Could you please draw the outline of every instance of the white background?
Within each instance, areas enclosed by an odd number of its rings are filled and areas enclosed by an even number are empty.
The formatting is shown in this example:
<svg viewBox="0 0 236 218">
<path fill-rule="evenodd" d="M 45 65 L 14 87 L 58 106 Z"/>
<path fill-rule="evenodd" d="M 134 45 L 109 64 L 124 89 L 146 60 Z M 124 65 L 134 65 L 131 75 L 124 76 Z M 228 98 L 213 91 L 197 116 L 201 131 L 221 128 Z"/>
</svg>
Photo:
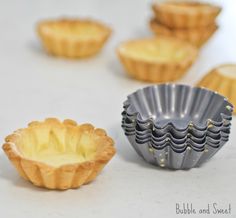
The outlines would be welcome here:
<svg viewBox="0 0 236 218">
<path fill-rule="evenodd" d="M 147 164 L 136 155 L 123 134 L 120 124 L 121 118 L 122 104 L 128 94 L 148 84 L 143 83 L 130 79 L 124 72 L 115 55 L 115 48 L 119 42 L 126 39 L 143 37 L 151 35 L 147 24 L 151 14 L 150 5 L 152 1 L 142 0 L 96 0 L 43 0 L 39 1 L 27 0 L 0 0 L 0 97 L 1 101 L 0 118 L 0 136 L 2 143 L 5 136 L 18 128 L 23 127 L 32 120 L 41 120 L 47 117 L 69 118 L 77 120 L 79 123 L 90 122 L 99 127 L 105 128 L 116 142 L 117 154 L 94 182 L 77 190 L 59 191 L 53 191 L 37 188 L 20 178 L 4 154 L 0 150 L 0 217 L 7 218 L 24 218 L 29 217 L 44 218 L 68 217 L 73 218 L 84 217 L 88 218 L 93 217 L 109 218 L 124 217 L 147 217 L 151 218 L 164 217 L 182 217 L 181 215 L 175 215 L 175 203 L 193 202 L 194 208 L 203 208 L 209 203 L 218 203 L 220 207 L 224 207 L 231 203 L 232 209 L 232 215 L 222 216 L 211 215 L 207 217 L 236 217 L 236 211 L 236 150 L 235 146 L 236 138 L 236 122 L 234 118 L 230 141 L 211 161 L 199 168 L 186 171 L 175 171 L 161 170 Z M 45 54 L 35 33 L 35 23 L 43 18 L 64 16 L 62 15 L 89 17 L 97 18 L 111 25 L 114 30 L 113 36 L 99 55 L 93 58 L 85 60 L 67 60 L 54 58 Z M 198 59 L 186 76 L 179 82 L 193 84 L 214 66 L 226 62 L 236 61 L 236 16 L 235 11 L 236 5 L 233 0 L 219 2 L 224 5 L 224 9 L 218 20 L 220 25 L 219 30 L 214 36 L 202 49 Z M 205 217 L 207 216 L 189 216 L 184 217 Z"/>
</svg>

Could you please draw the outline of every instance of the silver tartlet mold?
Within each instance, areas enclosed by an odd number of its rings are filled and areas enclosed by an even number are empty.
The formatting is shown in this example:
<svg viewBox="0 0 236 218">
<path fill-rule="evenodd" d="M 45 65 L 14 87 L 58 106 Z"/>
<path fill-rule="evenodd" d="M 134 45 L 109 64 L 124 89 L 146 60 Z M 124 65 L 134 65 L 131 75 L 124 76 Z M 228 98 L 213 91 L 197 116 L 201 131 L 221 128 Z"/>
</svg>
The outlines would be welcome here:
<svg viewBox="0 0 236 218">
<path fill-rule="evenodd" d="M 188 169 L 193 167 L 197 167 L 212 157 L 229 139 L 233 107 L 224 96 L 219 95 L 219 94 L 203 88 L 191 87 L 186 85 L 168 84 L 159 84 L 161 85 L 150 86 L 139 90 L 131 94 L 123 104 L 122 121 L 121 125 L 129 141 L 138 154 L 145 160 L 152 164 L 172 169 Z"/>
</svg>

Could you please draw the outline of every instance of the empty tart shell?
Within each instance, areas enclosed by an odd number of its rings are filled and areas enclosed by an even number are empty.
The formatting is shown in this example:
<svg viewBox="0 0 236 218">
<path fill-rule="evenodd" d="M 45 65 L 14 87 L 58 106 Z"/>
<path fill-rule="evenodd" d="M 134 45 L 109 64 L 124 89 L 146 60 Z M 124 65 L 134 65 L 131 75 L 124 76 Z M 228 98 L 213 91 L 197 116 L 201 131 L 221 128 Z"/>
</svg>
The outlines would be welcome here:
<svg viewBox="0 0 236 218">
<path fill-rule="evenodd" d="M 117 50 L 118 56 L 126 71 L 130 76 L 139 80 L 150 82 L 163 82 L 174 81 L 182 77 L 195 60 L 197 56 L 198 50 L 194 46 L 189 43 L 184 42 L 178 39 L 170 37 L 157 37 L 159 38 L 154 38 L 131 40 L 123 43 L 119 46 Z"/>
<path fill-rule="evenodd" d="M 235 96 L 236 90 L 236 64 L 225 64 L 217 67 L 212 70 L 204 77 L 201 80 L 197 85 L 203 87 L 210 89 L 217 92 L 222 95 L 228 98 L 231 103 L 235 106 L 236 106 L 236 94 Z M 234 112 L 232 113 L 236 114 L 236 109 L 234 106 Z"/>
<path fill-rule="evenodd" d="M 215 19 L 220 12 L 221 8 L 217 6 L 211 4 L 198 2 L 183 1 L 177 2 L 171 1 L 167 1 L 169 2 L 159 3 L 153 4 L 152 8 L 155 14 L 156 19 L 162 24 L 172 28 L 194 28 L 199 27 L 208 26 L 214 23 Z"/>
<path fill-rule="evenodd" d="M 85 19 L 61 19 L 59 20 L 47 20 L 40 22 L 37 26 L 37 31 L 40 38 L 44 47 L 48 53 L 53 55 L 58 56 L 69 58 L 82 58 L 91 56 L 97 54 L 101 49 L 111 34 L 111 29 L 103 24 L 99 22 L 93 20 Z"/>
<path fill-rule="evenodd" d="M 151 29 L 154 34 L 164 36 L 169 36 L 176 37 L 183 40 L 183 41 L 187 41 L 198 47 L 201 47 L 214 33 L 218 28 L 218 27 L 215 23 L 211 24 L 208 26 L 193 28 L 185 29 L 181 29 L 171 28 L 161 24 L 154 18 L 155 19 L 151 19 L 149 23 Z"/>
<path fill-rule="evenodd" d="M 62 122 L 54 118 L 49 118 L 42 122 L 35 121 L 30 123 L 27 128 L 17 130 L 12 134 L 6 137 L 3 149 L 10 160 L 16 168 L 19 173 L 24 179 L 28 180 L 37 186 L 52 189 L 62 189 L 77 188 L 84 184 L 88 183 L 95 179 L 99 173 L 112 157 L 115 153 L 114 143 L 112 139 L 108 137 L 105 131 L 101 129 L 97 129 L 90 124 L 77 125 L 75 121 L 69 120 L 65 120 Z"/>
</svg>

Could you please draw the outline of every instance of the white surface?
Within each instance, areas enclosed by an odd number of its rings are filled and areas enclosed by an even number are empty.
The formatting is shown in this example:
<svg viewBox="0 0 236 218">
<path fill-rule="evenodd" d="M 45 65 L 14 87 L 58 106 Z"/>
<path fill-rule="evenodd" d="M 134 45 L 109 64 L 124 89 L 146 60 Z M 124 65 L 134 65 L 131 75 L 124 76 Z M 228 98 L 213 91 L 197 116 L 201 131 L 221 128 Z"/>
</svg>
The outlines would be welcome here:
<svg viewBox="0 0 236 218">
<path fill-rule="evenodd" d="M 175 204 L 183 202 L 193 203 L 195 208 L 204 208 L 206 204 L 215 202 L 224 206 L 231 202 L 232 214 L 227 216 L 219 215 L 202 216 L 194 215 L 184 217 L 236 217 L 236 211 L 236 150 L 235 146 L 236 138 L 236 121 L 234 117 L 231 138 L 225 147 L 209 162 L 200 168 L 187 171 L 170 171 L 158 169 L 147 164 L 137 156 L 128 143 L 120 127 L 122 104 L 127 94 L 147 84 L 132 80 L 126 76 L 115 55 L 114 49 L 121 40 L 151 35 L 146 24 L 151 13 L 150 8 L 150 1 L 140 0 L 133 1 L 121 0 L 117 1 L 105 0 L 96 1 L 88 0 L 80 0 L 26 1 L 10 0 L 1 2 L 0 13 L 1 32 L 0 37 L 0 97 L 1 101 L 0 126 L 0 136 L 3 143 L 3 138 L 17 128 L 24 127 L 29 121 L 42 119 L 46 117 L 71 118 L 80 122 L 90 122 L 99 127 L 105 128 L 116 142 L 117 154 L 96 180 L 91 184 L 77 190 L 59 191 L 53 191 L 37 188 L 20 178 L 1 150 L 0 157 L 0 217 L 15 218 L 37 217 L 42 218 L 71 217 L 69 218 L 87 217 L 115 218 L 120 217 L 178 217 L 175 213 Z M 62 16 L 60 15 L 90 16 L 110 23 L 114 30 L 113 36 L 101 54 L 94 58 L 81 61 L 77 61 L 58 59 L 46 55 L 41 48 L 34 31 L 34 24 L 42 18 Z M 203 74 L 217 64 L 236 61 L 236 50 L 235 11 L 236 5 L 233 0 L 222 1 L 226 5 L 220 19 L 220 29 L 206 46 L 202 50 L 198 59 L 187 75 L 181 82 L 191 84 L 195 83 Z"/>
</svg>

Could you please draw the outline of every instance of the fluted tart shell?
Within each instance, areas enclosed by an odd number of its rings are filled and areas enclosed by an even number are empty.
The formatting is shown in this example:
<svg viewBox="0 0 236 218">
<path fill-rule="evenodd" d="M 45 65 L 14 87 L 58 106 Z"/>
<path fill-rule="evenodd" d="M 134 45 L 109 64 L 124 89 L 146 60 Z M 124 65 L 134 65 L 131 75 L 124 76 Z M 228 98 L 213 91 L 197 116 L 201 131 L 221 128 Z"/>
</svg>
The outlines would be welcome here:
<svg viewBox="0 0 236 218">
<path fill-rule="evenodd" d="M 236 64 L 225 64 L 223 65 L 217 66 L 217 67 L 213 69 L 205 76 L 198 82 L 197 86 L 204 87 L 217 92 L 222 95 L 228 98 L 229 101 L 234 105 L 234 109 L 233 113 L 236 114 Z"/>
<path fill-rule="evenodd" d="M 150 20 L 149 24 L 150 28 L 155 35 L 160 36 L 169 36 L 178 38 L 184 41 L 190 42 L 192 44 L 200 48 L 203 44 L 207 42 L 209 38 L 213 35 L 218 28 L 218 27 L 215 23 L 211 24 L 208 26 L 193 28 L 181 29 L 171 28 L 161 24 L 154 18 Z"/>
<path fill-rule="evenodd" d="M 111 34 L 112 30 L 106 25 L 94 20 L 88 19 L 60 19 L 56 20 L 45 20 L 38 23 L 37 27 L 37 31 L 39 36 L 46 51 L 50 54 L 67 58 L 83 58 L 92 56 L 96 54 L 100 51 Z"/>
<path fill-rule="evenodd" d="M 117 54 L 127 73 L 132 77 L 138 80 L 157 83 L 173 81 L 180 79 L 186 72 L 195 60 L 199 51 L 194 46 L 189 43 L 184 42 L 178 39 L 170 37 L 156 37 L 152 38 L 132 40 L 121 43 L 117 50 Z"/>
<path fill-rule="evenodd" d="M 166 2 L 153 4 L 152 8 L 154 12 L 156 19 L 162 24 L 172 28 L 194 28 L 199 27 L 208 26 L 214 23 L 217 16 L 220 13 L 221 9 L 220 7 L 212 4 L 199 2 L 182 1 L 178 2 L 174 1 L 168 1 Z"/>
<path fill-rule="evenodd" d="M 90 124 L 86 124 L 78 125 L 74 120 L 65 120 L 62 122 L 55 118 L 49 118 L 42 122 L 35 121 L 30 123 L 27 128 L 17 130 L 12 134 L 6 137 L 3 149 L 8 157 L 22 177 L 37 186 L 52 189 L 62 189 L 77 188 L 84 184 L 88 183 L 95 179 L 99 173 L 112 157 L 115 153 L 114 142 L 106 133 L 103 129 L 97 129 Z"/>
</svg>

